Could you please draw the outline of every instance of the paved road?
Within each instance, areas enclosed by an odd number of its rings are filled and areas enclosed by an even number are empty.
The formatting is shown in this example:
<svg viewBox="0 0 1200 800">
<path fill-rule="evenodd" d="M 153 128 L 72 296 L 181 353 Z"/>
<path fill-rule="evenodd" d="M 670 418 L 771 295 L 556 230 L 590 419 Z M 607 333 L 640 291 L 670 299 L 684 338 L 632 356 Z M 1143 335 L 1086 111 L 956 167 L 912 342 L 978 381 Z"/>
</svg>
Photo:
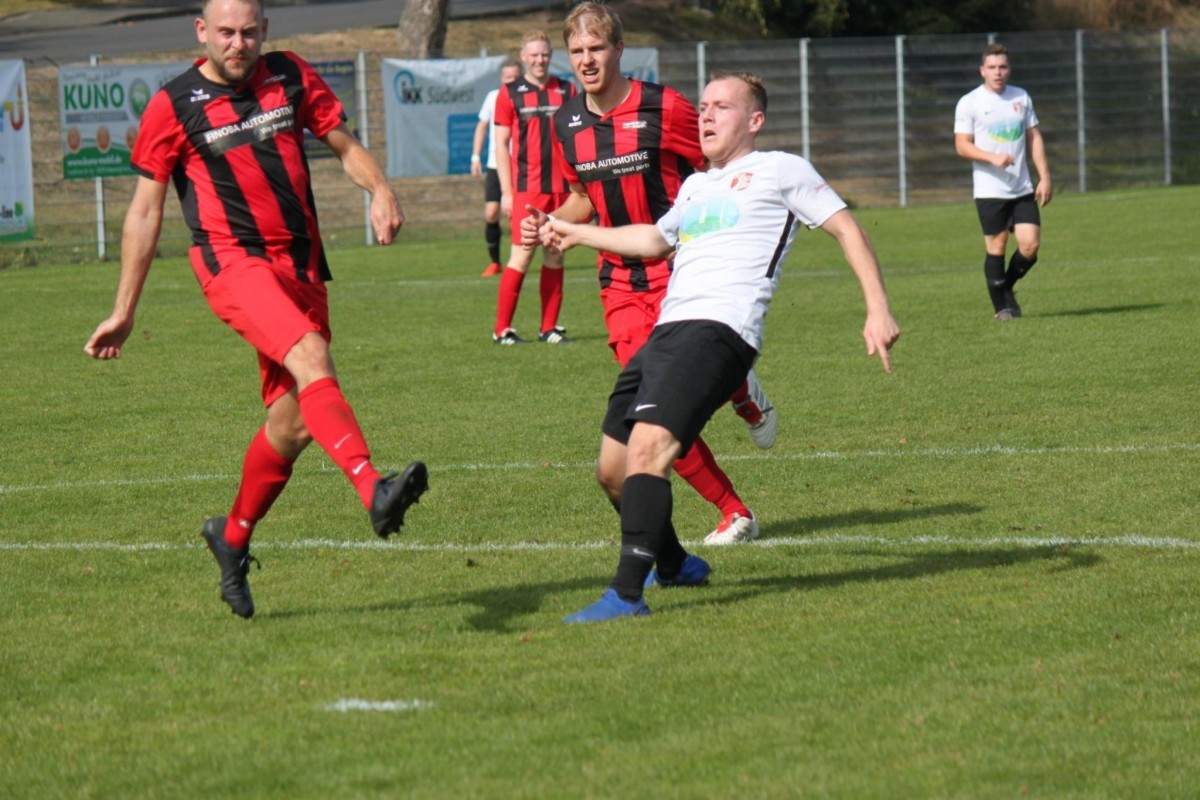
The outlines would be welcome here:
<svg viewBox="0 0 1200 800">
<path fill-rule="evenodd" d="M 192 23 L 200 7 L 200 0 L 158 0 L 153 5 L 97 8 L 20 14 L 0 19 L 0 59 L 27 59 L 34 65 L 48 63 L 65 64 L 86 62 L 91 54 L 109 58 L 150 50 L 198 50 Z M 331 2 L 308 3 L 303 0 L 275 0 L 267 6 L 272 38 L 356 28 L 395 26 L 407 0 L 335 0 Z M 451 0 L 450 19 L 506 14 L 529 9 L 565 6 L 563 0 Z"/>
</svg>

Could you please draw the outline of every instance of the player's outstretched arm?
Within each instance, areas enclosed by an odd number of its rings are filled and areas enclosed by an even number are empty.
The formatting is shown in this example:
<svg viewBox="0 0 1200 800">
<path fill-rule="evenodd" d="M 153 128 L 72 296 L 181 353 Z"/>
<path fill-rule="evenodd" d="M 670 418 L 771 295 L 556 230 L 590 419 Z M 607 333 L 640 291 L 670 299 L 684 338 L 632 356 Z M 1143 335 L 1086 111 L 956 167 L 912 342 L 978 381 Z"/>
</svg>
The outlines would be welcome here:
<svg viewBox="0 0 1200 800">
<path fill-rule="evenodd" d="M 542 245 L 562 252 L 579 245 L 634 258 L 658 258 L 667 256 L 673 250 L 654 224 L 635 224 L 611 228 L 582 223 L 573 223 L 545 215 L 540 229 Z"/>
<path fill-rule="evenodd" d="M 403 212 L 382 168 L 376 159 L 351 133 L 345 123 L 341 123 L 321 139 L 340 160 L 347 176 L 357 185 L 371 194 L 370 218 L 377 241 L 385 245 L 391 243 L 404 221 Z"/>
<path fill-rule="evenodd" d="M 842 209 L 828 219 L 820 228 L 835 238 L 841 246 L 846 259 L 859 281 L 867 309 L 867 318 L 862 332 L 868 355 L 878 355 L 886 372 L 892 371 L 889 353 L 890 348 L 899 338 L 900 330 L 891 313 L 879 263 L 872 244 L 866 233 L 848 210 Z"/>
<path fill-rule="evenodd" d="M 99 324 L 85 345 L 84 352 L 94 358 L 104 360 L 120 357 L 123 345 L 133 329 L 136 310 L 153 258 L 161 229 L 164 203 L 168 185 L 145 177 L 140 177 L 124 221 L 121 248 L 121 271 L 112 313 L 108 318 Z"/>
<path fill-rule="evenodd" d="M 568 198 L 561 206 L 550 213 L 557 218 L 575 222 L 589 222 L 594 214 L 594 208 L 583 184 L 571 184 L 571 192 Z M 532 249 L 541 243 L 540 229 L 548 216 L 540 211 L 527 215 L 521 222 L 522 246 L 526 249 Z M 528 211 L 533 207 L 526 206 Z"/>
</svg>

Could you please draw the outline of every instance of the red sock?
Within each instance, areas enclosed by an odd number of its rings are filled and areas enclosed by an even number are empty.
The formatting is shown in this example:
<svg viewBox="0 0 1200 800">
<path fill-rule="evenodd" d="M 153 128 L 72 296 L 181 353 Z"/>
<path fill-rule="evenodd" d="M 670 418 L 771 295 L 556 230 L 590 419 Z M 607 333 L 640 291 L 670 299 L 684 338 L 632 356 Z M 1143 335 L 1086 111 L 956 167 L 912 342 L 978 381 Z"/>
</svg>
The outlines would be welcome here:
<svg viewBox="0 0 1200 800">
<path fill-rule="evenodd" d="M 314 439 L 344 473 L 357 490 L 365 507 L 369 509 L 372 503 L 374 483 L 380 476 L 371 463 L 367 444 L 351 408 L 345 399 L 336 380 L 330 377 L 312 381 L 298 396 L 300 412 L 306 427 Z"/>
<path fill-rule="evenodd" d="M 526 274 L 515 269 L 507 268 L 501 274 L 498 291 L 497 312 L 495 332 L 496 336 L 500 336 L 507 329 L 511 327 L 524 279 Z"/>
<path fill-rule="evenodd" d="M 246 546 L 249 542 L 257 522 L 265 516 L 288 482 L 293 470 L 293 462 L 280 455 L 268 442 L 265 426 L 258 431 L 248 448 L 243 465 L 241 482 L 225 527 L 225 539 L 230 546 L 239 549 Z"/>
<path fill-rule="evenodd" d="M 541 327 L 539 333 L 545 333 L 556 327 L 563 300 L 564 269 L 560 268 L 548 268 L 543 265 L 540 274 L 540 291 L 542 306 L 542 314 Z"/>
<path fill-rule="evenodd" d="M 743 382 L 730 398 L 730 402 L 735 406 L 745 402 L 745 401 L 749 396 L 749 386 L 748 380 Z"/>
<path fill-rule="evenodd" d="M 673 465 L 676 472 L 683 478 L 705 499 L 720 509 L 723 515 L 738 513 L 748 516 L 750 512 L 737 494 L 729 478 L 717 464 L 715 458 L 705 442 L 701 439 L 697 439 L 686 456 L 675 461 Z"/>
</svg>

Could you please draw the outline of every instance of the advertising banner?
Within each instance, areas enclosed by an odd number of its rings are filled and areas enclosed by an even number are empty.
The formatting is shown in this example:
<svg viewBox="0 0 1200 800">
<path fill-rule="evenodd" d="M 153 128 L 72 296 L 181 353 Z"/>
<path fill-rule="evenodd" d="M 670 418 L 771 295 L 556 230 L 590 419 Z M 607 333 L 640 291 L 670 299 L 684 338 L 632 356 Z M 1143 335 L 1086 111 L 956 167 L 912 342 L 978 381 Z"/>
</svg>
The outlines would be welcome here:
<svg viewBox="0 0 1200 800">
<path fill-rule="evenodd" d="M 473 137 L 481 104 L 487 93 L 499 85 L 499 71 L 504 55 L 471 59 L 417 60 L 384 59 L 382 68 L 387 146 L 387 173 L 389 177 L 429 176 L 451 174 L 469 174 Z"/>
<path fill-rule="evenodd" d="M 506 56 L 490 56 L 475 59 L 411 60 L 385 59 L 382 67 L 387 139 L 387 173 L 389 177 L 402 177 L 469 174 L 471 149 L 480 106 L 487 93 L 499 85 L 499 69 Z M 624 74 L 655 83 L 659 75 L 657 48 L 627 47 L 621 57 Z M 566 51 L 554 51 L 550 67 L 551 73 L 563 79 L 574 80 Z"/>
<path fill-rule="evenodd" d="M 69 180 L 132 175 L 129 157 L 136 138 L 141 116 L 152 95 L 167 82 L 192 66 L 190 62 L 75 67 L 61 67 L 59 72 L 60 102 L 64 178 Z"/>
<path fill-rule="evenodd" d="M 23 60 L 2 60 L 0 64 L 0 241 L 10 241 L 30 238 L 34 233 L 33 181 L 32 155 L 26 80 Z"/>
</svg>

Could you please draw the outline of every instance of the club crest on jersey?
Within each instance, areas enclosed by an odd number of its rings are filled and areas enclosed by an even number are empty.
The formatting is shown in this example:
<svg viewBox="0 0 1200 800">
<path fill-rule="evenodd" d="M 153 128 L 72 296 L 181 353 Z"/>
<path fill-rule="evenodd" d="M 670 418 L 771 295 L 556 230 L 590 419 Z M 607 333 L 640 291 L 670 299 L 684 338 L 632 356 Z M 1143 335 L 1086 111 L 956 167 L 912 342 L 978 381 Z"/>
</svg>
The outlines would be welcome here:
<svg viewBox="0 0 1200 800">
<path fill-rule="evenodd" d="M 647 120 L 631 120 L 623 123 L 622 128 L 626 130 L 633 130 L 642 129 L 647 126 Z"/>
<path fill-rule="evenodd" d="M 1019 101 L 1012 103 L 1014 112 L 1019 114 L 1023 112 L 1023 103 Z"/>
<path fill-rule="evenodd" d="M 735 191 L 743 191 L 749 187 L 753 174 L 752 172 L 742 172 L 733 176 L 730 183 L 730 188 Z"/>
</svg>

